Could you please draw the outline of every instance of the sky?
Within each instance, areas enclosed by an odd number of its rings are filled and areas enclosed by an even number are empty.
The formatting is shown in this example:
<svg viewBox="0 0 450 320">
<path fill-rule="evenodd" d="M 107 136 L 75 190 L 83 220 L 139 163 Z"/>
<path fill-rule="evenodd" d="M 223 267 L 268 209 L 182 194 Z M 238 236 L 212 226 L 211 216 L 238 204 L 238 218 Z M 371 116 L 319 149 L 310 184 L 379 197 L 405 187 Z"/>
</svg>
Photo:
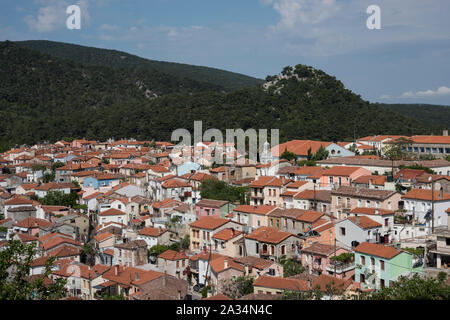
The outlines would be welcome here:
<svg viewBox="0 0 450 320">
<path fill-rule="evenodd" d="M 303 64 L 320 69 L 342 81 L 346 87 L 371 102 L 394 103 L 421 103 L 450 105 L 450 0 L 215 0 L 3 0 L 0 15 L 0 39 L 13 41 L 45 39 L 123 51 L 150 59 L 184 63 L 212 67 L 245 74 L 260 78 L 280 73 L 285 66 Z M 69 5 L 78 5 L 81 10 L 81 29 L 68 30 L 66 21 L 70 15 L 65 12 Z M 380 8 L 381 29 L 369 29 L 366 22 L 373 14 L 366 11 L 371 4 Z"/>
</svg>

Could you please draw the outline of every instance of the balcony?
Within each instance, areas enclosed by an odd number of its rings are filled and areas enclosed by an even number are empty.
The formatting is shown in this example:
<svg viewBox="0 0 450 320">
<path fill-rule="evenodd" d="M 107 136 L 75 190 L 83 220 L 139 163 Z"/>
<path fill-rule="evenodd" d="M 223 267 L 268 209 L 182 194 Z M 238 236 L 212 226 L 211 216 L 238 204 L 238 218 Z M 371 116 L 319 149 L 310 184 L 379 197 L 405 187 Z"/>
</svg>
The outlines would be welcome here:
<svg viewBox="0 0 450 320">
<path fill-rule="evenodd" d="M 336 273 L 341 273 L 349 271 L 355 268 L 355 266 L 354 262 L 343 263 L 341 262 L 337 262 L 336 265 Z M 331 263 L 326 266 L 326 270 L 332 272 L 334 272 L 335 264 L 332 260 Z"/>
<path fill-rule="evenodd" d="M 264 198 L 264 194 L 260 193 L 251 193 L 251 198 L 265 199 Z"/>
</svg>

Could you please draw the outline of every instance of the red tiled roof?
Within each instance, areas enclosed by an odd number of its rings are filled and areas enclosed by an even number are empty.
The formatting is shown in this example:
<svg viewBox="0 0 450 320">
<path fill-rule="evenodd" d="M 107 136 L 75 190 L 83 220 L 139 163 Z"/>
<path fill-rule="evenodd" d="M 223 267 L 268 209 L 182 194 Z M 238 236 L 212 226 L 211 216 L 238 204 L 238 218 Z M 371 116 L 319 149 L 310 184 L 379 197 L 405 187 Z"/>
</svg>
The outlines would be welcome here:
<svg viewBox="0 0 450 320">
<path fill-rule="evenodd" d="M 240 212 L 256 214 L 261 215 L 266 215 L 278 207 L 274 206 L 266 205 L 260 205 L 256 206 L 252 205 L 240 205 L 233 210 L 236 212 Z"/>
<path fill-rule="evenodd" d="M 203 229 L 214 230 L 227 223 L 231 221 L 233 221 L 232 220 L 206 216 L 207 217 L 203 217 L 196 221 L 191 223 L 190 226 L 193 227 Z"/>
<path fill-rule="evenodd" d="M 15 226 L 23 228 L 27 228 L 38 227 L 42 228 L 49 227 L 53 225 L 54 224 L 46 220 L 32 217 L 28 217 L 16 223 Z"/>
<path fill-rule="evenodd" d="M 232 228 L 226 228 L 222 230 L 213 235 L 212 238 L 227 241 L 237 237 L 238 236 L 243 233 L 241 231 L 235 230 Z"/>
<path fill-rule="evenodd" d="M 124 215 L 127 213 L 125 212 L 117 209 L 111 208 L 109 209 L 99 213 L 100 216 L 109 216 Z"/>
<path fill-rule="evenodd" d="M 262 275 L 254 281 L 253 286 L 263 287 L 277 289 L 281 290 L 296 291 L 307 291 L 309 290 L 307 281 L 293 278 L 288 278 L 274 277 Z"/>
<path fill-rule="evenodd" d="M 432 201 L 433 197 L 432 196 L 432 190 L 426 189 L 412 189 L 404 195 L 403 194 L 402 199 L 414 199 L 421 200 Z M 434 191 L 434 201 L 441 201 L 450 200 L 450 193 L 443 193 L 443 197 L 441 199 L 440 196 L 440 191 Z"/>
<path fill-rule="evenodd" d="M 381 224 L 365 216 L 361 216 L 355 217 L 357 216 L 351 216 L 353 217 L 349 217 L 348 219 L 359 226 L 363 229 L 368 229 L 380 227 L 382 226 Z M 359 218 L 359 223 L 358 221 Z"/>
<path fill-rule="evenodd" d="M 365 254 L 370 255 L 378 256 L 383 258 L 390 259 L 401 253 L 402 252 L 392 247 L 384 246 L 384 245 L 365 242 L 363 242 L 356 247 L 354 251 L 357 252 Z"/>
<path fill-rule="evenodd" d="M 189 258 L 183 253 L 171 250 L 167 250 L 159 255 L 158 254 L 158 258 L 160 258 L 173 261 L 187 259 Z"/>
<path fill-rule="evenodd" d="M 255 230 L 250 234 L 246 236 L 246 238 L 256 240 L 260 242 L 272 243 L 276 244 L 279 243 L 292 236 L 296 237 L 296 236 L 288 232 L 280 231 L 276 229 L 262 226 Z"/>
<path fill-rule="evenodd" d="M 350 213 L 362 214 L 371 215 L 382 215 L 380 216 L 387 215 L 392 215 L 396 212 L 390 210 L 380 209 L 374 208 L 358 207 L 351 210 Z"/>
<path fill-rule="evenodd" d="M 155 237 L 157 237 L 166 232 L 166 229 L 162 229 L 150 227 L 146 227 L 142 229 L 139 232 L 140 235 Z"/>
</svg>

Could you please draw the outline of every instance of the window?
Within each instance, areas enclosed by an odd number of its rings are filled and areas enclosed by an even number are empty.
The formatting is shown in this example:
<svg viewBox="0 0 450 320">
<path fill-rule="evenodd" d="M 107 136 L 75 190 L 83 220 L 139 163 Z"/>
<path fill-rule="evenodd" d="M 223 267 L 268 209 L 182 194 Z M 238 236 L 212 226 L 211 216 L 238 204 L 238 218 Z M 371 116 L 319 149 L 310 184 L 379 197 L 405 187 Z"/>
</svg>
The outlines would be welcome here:
<svg viewBox="0 0 450 320">
<path fill-rule="evenodd" d="M 380 287 L 383 288 L 385 287 L 385 283 L 384 279 L 380 279 Z"/>
<path fill-rule="evenodd" d="M 281 248 L 281 255 L 285 255 L 285 245 L 282 245 Z"/>
<path fill-rule="evenodd" d="M 371 258 L 371 264 L 373 268 L 375 265 L 375 259 L 373 258 Z"/>
<path fill-rule="evenodd" d="M 259 243 L 256 243 L 255 245 L 255 247 L 256 245 L 255 250 L 258 255 L 259 251 Z"/>
<path fill-rule="evenodd" d="M 365 263 L 365 258 L 366 257 L 362 256 L 360 258 L 361 265 L 363 265 L 364 267 Z"/>
<path fill-rule="evenodd" d="M 450 246 L 450 238 L 446 238 L 446 245 L 449 246 Z"/>
<path fill-rule="evenodd" d="M 389 220 L 387 217 L 384 221 L 385 223 L 385 227 L 388 227 L 389 225 Z"/>
<path fill-rule="evenodd" d="M 333 182 L 333 177 L 329 177 L 329 183 L 332 184 Z"/>
<path fill-rule="evenodd" d="M 358 207 L 362 207 L 362 200 L 360 199 L 358 199 Z"/>
<path fill-rule="evenodd" d="M 369 208 L 370 208 L 371 203 L 370 200 L 366 200 L 366 207 Z"/>
<path fill-rule="evenodd" d="M 342 236 L 345 236 L 346 235 L 345 230 L 345 228 L 343 227 L 341 227 L 340 230 Z"/>
<path fill-rule="evenodd" d="M 381 270 L 385 270 L 385 262 L 382 260 L 380 260 L 380 268 Z"/>
</svg>

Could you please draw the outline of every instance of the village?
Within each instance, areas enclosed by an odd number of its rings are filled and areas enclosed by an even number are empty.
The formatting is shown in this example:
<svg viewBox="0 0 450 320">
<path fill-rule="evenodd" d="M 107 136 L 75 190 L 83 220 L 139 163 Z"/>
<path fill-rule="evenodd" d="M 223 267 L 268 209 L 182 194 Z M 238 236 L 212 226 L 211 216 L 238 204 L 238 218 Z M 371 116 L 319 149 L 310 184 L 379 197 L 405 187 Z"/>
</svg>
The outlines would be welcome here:
<svg viewBox="0 0 450 320">
<path fill-rule="evenodd" d="M 46 261 L 53 258 L 51 274 L 45 277 L 44 283 L 66 278 L 66 295 L 63 299 L 100 300 L 116 297 L 127 300 L 276 300 L 289 294 L 318 293 L 322 299 L 358 299 L 361 295 L 392 286 L 401 277 L 411 277 L 416 274 L 434 276 L 441 272 L 450 273 L 450 143 L 449 135 L 445 131 L 442 136 L 403 136 L 381 135 L 363 137 L 351 142 L 332 142 L 305 140 L 291 140 L 270 149 L 267 142 L 257 162 L 237 152 L 234 143 L 200 142 L 193 146 L 177 146 L 170 142 L 140 141 L 133 139 L 100 141 L 76 140 L 16 147 L 0 155 L 0 250 L 4 250 L 12 240 L 35 245 L 36 252 L 31 263 L 29 279 L 37 279 L 44 274 Z M 218 164 L 212 160 L 218 155 L 235 159 L 232 163 Z"/>
</svg>

